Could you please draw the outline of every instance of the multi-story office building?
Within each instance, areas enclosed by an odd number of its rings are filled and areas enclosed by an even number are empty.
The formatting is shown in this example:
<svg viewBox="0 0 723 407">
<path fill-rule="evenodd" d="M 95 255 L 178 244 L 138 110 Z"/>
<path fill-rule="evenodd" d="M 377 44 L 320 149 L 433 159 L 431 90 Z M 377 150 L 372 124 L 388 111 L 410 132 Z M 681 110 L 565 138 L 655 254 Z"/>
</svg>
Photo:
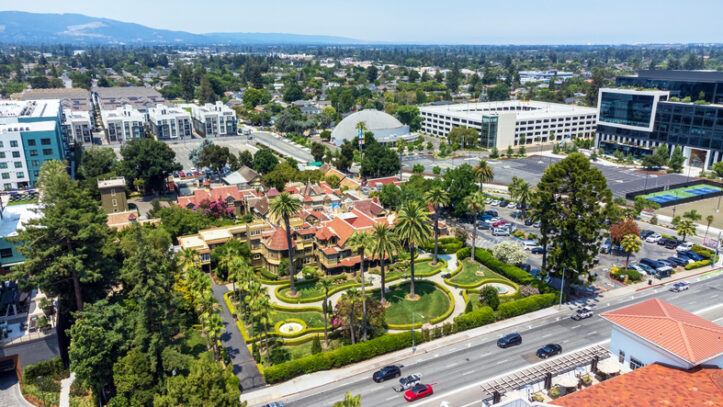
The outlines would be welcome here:
<svg viewBox="0 0 723 407">
<path fill-rule="evenodd" d="M 675 145 L 681 146 L 686 157 L 686 165 L 709 169 L 712 164 L 723 160 L 723 73 L 716 72 L 680 71 L 661 72 L 643 71 L 639 76 L 618 77 L 615 82 L 619 86 L 646 86 L 654 89 L 610 88 L 600 89 L 598 100 L 599 114 L 596 143 L 608 155 L 618 150 L 640 157 L 652 152 L 658 145 L 665 144 L 672 150 Z"/>
<path fill-rule="evenodd" d="M 118 142 L 122 143 L 134 139 L 143 137 L 146 119 L 146 115 L 129 105 L 125 105 L 114 110 L 101 110 L 101 115 L 106 136 L 109 142 L 113 143 Z"/>
<path fill-rule="evenodd" d="M 234 111 L 219 101 L 214 104 L 207 103 L 203 106 L 192 106 L 192 116 L 194 129 L 203 137 L 233 136 L 237 134 L 236 116 Z"/>
<path fill-rule="evenodd" d="M 500 149 L 510 146 L 526 145 L 556 141 L 574 137 L 590 137 L 594 135 L 597 113 L 596 109 L 585 107 L 534 101 L 505 101 L 495 102 L 455 104 L 421 107 L 420 112 L 423 120 L 421 128 L 423 132 L 446 137 L 453 127 L 466 127 L 478 129 L 480 133 L 480 146 L 487 148 L 496 147 Z"/>
<path fill-rule="evenodd" d="M 35 186 L 41 166 L 44 161 L 53 159 L 60 160 L 65 159 L 66 151 L 61 124 L 60 100 L 41 100 L 37 101 L 0 101 L 0 185 L 4 189 L 21 189 Z"/>
<path fill-rule="evenodd" d="M 148 110 L 148 117 L 149 127 L 153 135 L 160 140 L 168 140 L 190 138 L 192 137 L 191 116 L 189 112 L 181 108 L 162 105 L 158 105 Z"/>
<path fill-rule="evenodd" d="M 93 119 L 91 113 L 88 111 L 79 111 L 67 109 L 63 109 L 63 129 L 68 144 L 71 145 L 78 143 L 85 144 L 92 144 Z"/>
</svg>

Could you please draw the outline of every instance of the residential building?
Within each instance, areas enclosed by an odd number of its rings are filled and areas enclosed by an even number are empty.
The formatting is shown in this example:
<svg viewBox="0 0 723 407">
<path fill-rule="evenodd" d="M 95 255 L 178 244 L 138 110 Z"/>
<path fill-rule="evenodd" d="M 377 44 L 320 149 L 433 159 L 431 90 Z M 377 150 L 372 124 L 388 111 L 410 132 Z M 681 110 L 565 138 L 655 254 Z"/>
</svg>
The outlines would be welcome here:
<svg viewBox="0 0 723 407">
<path fill-rule="evenodd" d="M 261 176 L 255 171 L 247 166 L 244 165 L 238 170 L 227 175 L 223 177 L 223 181 L 228 185 L 232 185 L 237 186 L 239 190 L 246 189 L 257 186 L 261 186 Z"/>
<path fill-rule="evenodd" d="M 147 223 L 156 224 L 160 223 L 160 219 L 140 219 L 138 214 L 136 210 L 132 210 L 120 212 L 108 213 L 107 220 L 108 227 L 119 231 L 131 226 L 135 224 L 142 224 Z"/>
<path fill-rule="evenodd" d="M 111 143 L 122 143 L 134 139 L 143 137 L 145 133 L 145 127 L 146 115 L 142 113 L 131 105 L 124 105 L 114 110 L 101 110 L 101 115 L 104 129 L 107 140 Z"/>
<path fill-rule="evenodd" d="M 150 131 L 158 140 L 172 140 L 177 139 L 192 138 L 191 115 L 187 110 L 177 107 L 171 107 L 159 104 L 156 107 L 148 109 L 148 120 Z"/>
<path fill-rule="evenodd" d="M 126 105 L 130 105 L 138 111 L 142 113 L 147 113 L 149 109 L 155 107 L 159 104 L 169 104 L 159 92 L 152 88 L 135 86 L 128 87 L 97 87 L 91 89 L 95 101 L 98 105 L 101 111 L 113 111 L 122 108 Z"/>
<path fill-rule="evenodd" d="M 61 105 L 63 110 L 68 109 L 74 111 L 91 111 L 93 108 L 91 101 L 91 95 L 88 90 L 80 88 L 54 88 L 50 89 L 27 89 L 20 93 L 11 95 L 11 99 L 20 101 L 41 100 L 60 100 Z"/>
<path fill-rule="evenodd" d="M 17 249 L 18 242 L 9 242 L 7 238 L 17 237 L 19 231 L 23 230 L 24 226 L 29 220 L 38 218 L 42 215 L 37 211 L 41 207 L 36 204 L 27 204 L 7 206 L 3 203 L 0 207 L 1 212 L 0 217 L 0 270 L 4 275 L 12 266 L 23 263 L 25 259 Z"/>
<path fill-rule="evenodd" d="M 424 120 L 422 124 L 422 131 L 430 134 L 446 137 L 454 127 L 467 127 L 479 130 L 479 147 L 505 149 L 510 146 L 529 145 L 540 142 L 558 142 L 575 137 L 594 137 L 597 113 L 594 108 L 535 101 L 503 101 L 501 102 L 489 102 L 441 105 L 420 107 L 421 116 Z"/>
<path fill-rule="evenodd" d="M 106 213 L 123 212 L 128 211 L 128 207 L 125 188 L 126 184 L 124 177 L 118 177 L 106 180 L 98 180 L 97 185 L 101 195 L 101 205 Z"/>
<path fill-rule="evenodd" d="M 631 154 L 638 158 L 650 153 L 659 145 L 666 144 L 671 152 L 676 145 L 683 149 L 687 165 L 708 169 L 715 163 L 723 160 L 723 73 L 703 71 L 641 71 L 638 76 L 625 76 L 616 78 L 616 88 L 601 88 L 598 97 L 599 115 L 596 145 L 609 155 L 617 150 Z"/>
<path fill-rule="evenodd" d="M 73 110 L 65 108 L 63 110 L 63 129 L 68 145 L 81 144 L 92 144 L 93 121 L 93 117 L 90 111 L 78 110 Z"/>
<path fill-rule="evenodd" d="M 219 101 L 214 104 L 207 103 L 203 106 L 192 106 L 191 116 L 192 115 L 194 130 L 203 137 L 207 137 L 232 136 L 237 134 L 237 123 L 235 111 Z"/>
</svg>

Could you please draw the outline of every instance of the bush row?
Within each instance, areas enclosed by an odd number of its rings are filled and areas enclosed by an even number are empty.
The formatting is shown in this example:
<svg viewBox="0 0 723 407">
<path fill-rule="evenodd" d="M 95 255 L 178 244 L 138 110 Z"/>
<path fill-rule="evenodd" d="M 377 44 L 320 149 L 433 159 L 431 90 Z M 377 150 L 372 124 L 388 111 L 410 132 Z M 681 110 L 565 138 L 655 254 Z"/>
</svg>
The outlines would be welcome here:
<svg viewBox="0 0 723 407">
<path fill-rule="evenodd" d="M 710 264 L 712 260 L 707 259 L 703 260 L 688 264 L 685 267 L 686 270 L 690 270 L 706 266 Z"/>
<path fill-rule="evenodd" d="M 631 268 L 625 269 L 618 268 L 613 266 L 610 270 L 610 274 L 614 279 L 622 282 L 626 282 L 625 276 L 627 276 L 627 281 L 636 282 L 641 280 L 642 276 L 637 270 Z"/>
<path fill-rule="evenodd" d="M 694 244 L 691 249 L 691 251 L 692 251 L 705 259 L 707 259 L 712 260 L 714 255 L 714 251 L 710 249 L 697 244 Z"/>
<path fill-rule="evenodd" d="M 478 247 L 475 251 L 475 259 L 495 272 L 504 276 L 516 283 L 522 285 L 531 285 L 536 288 L 542 293 L 554 293 L 556 290 L 537 278 L 517 267 L 503 262 L 497 259 L 488 251 Z"/>
<path fill-rule="evenodd" d="M 284 302 L 289 303 L 309 303 L 321 301 L 324 299 L 324 295 L 319 296 L 315 297 L 303 298 L 294 298 L 288 297 L 281 293 L 281 290 L 288 288 L 291 285 L 286 284 L 279 286 L 275 289 L 275 294 L 278 299 Z M 354 283 L 341 284 L 329 290 L 328 295 L 330 296 L 335 293 L 339 291 L 345 290 L 354 287 L 360 287 L 362 284 L 353 282 Z"/>
<path fill-rule="evenodd" d="M 389 334 L 364 342 L 342 347 L 338 349 L 304 357 L 286 362 L 266 368 L 264 373 L 267 384 L 271 384 L 287 380 L 297 376 L 323 370 L 336 368 L 411 346 L 411 333 L 405 332 L 397 334 Z M 422 342 L 422 337 L 421 333 L 415 332 L 415 341 Z"/>
<path fill-rule="evenodd" d="M 464 242 L 454 237 L 447 237 L 445 238 L 440 238 L 438 246 L 439 253 L 444 254 L 450 254 L 454 253 L 464 246 Z M 421 249 L 428 252 L 433 253 L 434 249 L 434 239 L 429 239 L 426 243 L 420 246 Z"/>
<path fill-rule="evenodd" d="M 497 311 L 498 315 L 498 319 L 505 319 L 531 312 L 551 306 L 555 302 L 556 296 L 554 293 L 548 293 L 546 294 L 535 295 L 518 300 L 500 304 Z"/>
<path fill-rule="evenodd" d="M 454 318 L 454 322 L 456 325 L 458 330 L 465 330 L 473 328 L 492 323 L 496 320 L 494 312 L 491 307 L 485 306 L 478 309 Z"/>
</svg>

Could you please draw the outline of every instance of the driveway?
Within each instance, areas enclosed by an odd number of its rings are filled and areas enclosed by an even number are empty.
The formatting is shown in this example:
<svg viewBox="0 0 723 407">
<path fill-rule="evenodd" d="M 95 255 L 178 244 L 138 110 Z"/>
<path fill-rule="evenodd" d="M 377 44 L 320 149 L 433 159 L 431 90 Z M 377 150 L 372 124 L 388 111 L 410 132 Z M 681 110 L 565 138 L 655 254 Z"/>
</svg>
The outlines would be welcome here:
<svg viewBox="0 0 723 407">
<path fill-rule="evenodd" d="M 21 395 L 19 384 L 15 375 L 14 371 L 12 372 L 7 372 L 0 374 L 0 407 L 32 407 L 33 405 L 27 402 Z"/>
</svg>

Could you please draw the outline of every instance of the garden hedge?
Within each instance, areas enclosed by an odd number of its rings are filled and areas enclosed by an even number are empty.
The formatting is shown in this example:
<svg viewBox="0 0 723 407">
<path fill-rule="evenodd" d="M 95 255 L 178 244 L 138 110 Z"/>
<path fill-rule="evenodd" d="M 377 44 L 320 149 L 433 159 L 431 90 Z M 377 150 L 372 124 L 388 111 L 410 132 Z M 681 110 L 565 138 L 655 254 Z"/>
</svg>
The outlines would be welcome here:
<svg viewBox="0 0 723 407">
<path fill-rule="evenodd" d="M 316 302 L 324 300 L 324 295 L 319 296 L 315 297 L 303 298 L 291 298 L 281 294 L 280 291 L 290 286 L 289 284 L 277 286 L 274 292 L 276 297 L 280 300 L 284 302 L 292 304 L 295 303 L 309 303 Z M 328 296 L 330 296 L 335 293 L 344 290 L 355 287 L 360 287 L 362 284 L 354 282 L 353 283 L 345 284 L 340 285 L 329 290 Z"/>
<path fill-rule="evenodd" d="M 691 249 L 693 252 L 700 256 L 705 260 L 705 259 L 712 260 L 712 259 L 714 255 L 714 251 L 710 249 L 697 244 L 694 244 Z"/>
<path fill-rule="evenodd" d="M 446 237 L 439 239 L 438 249 L 440 254 L 450 254 L 454 253 L 464 246 L 465 243 L 455 237 Z M 434 239 L 429 239 L 426 243 L 420 246 L 421 249 L 428 252 L 433 253 L 434 247 Z"/>
<path fill-rule="evenodd" d="M 708 259 L 703 260 L 688 264 L 685 267 L 686 270 L 691 270 L 697 268 L 703 267 L 709 265 L 712 261 Z"/>
<path fill-rule="evenodd" d="M 637 270 L 631 268 L 625 269 L 615 267 L 611 267 L 610 274 L 615 280 L 623 282 L 625 280 L 624 276 L 628 275 L 628 281 L 632 282 L 636 282 L 641 280 L 642 276 Z"/>
<path fill-rule="evenodd" d="M 469 329 L 492 323 L 496 320 L 494 312 L 489 306 L 485 306 L 465 314 L 463 314 L 454 318 L 454 322 L 456 326 L 456 330 L 460 331 Z"/>
<path fill-rule="evenodd" d="M 395 334 L 388 334 L 363 342 L 333 350 L 289 361 L 266 368 L 264 372 L 266 383 L 271 384 L 281 382 L 308 373 L 336 368 L 384 354 L 406 348 L 411 346 L 411 332 L 406 332 Z M 416 343 L 422 343 L 422 333 L 414 332 Z"/>
<path fill-rule="evenodd" d="M 457 251 L 456 255 L 457 257 L 457 261 L 460 262 L 465 259 L 470 257 L 471 255 L 471 247 L 465 247 Z"/>
<path fill-rule="evenodd" d="M 518 300 L 500 304 L 497 311 L 498 319 L 504 319 L 513 317 L 551 306 L 555 301 L 557 296 L 553 293 L 543 294 L 535 295 Z"/>
<path fill-rule="evenodd" d="M 475 251 L 475 259 L 495 272 L 504 276 L 516 283 L 522 285 L 531 285 L 536 288 L 542 293 L 556 293 L 555 289 L 521 269 L 515 266 L 503 262 L 497 259 L 488 251 L 478 247 Z"/>
</svg>

